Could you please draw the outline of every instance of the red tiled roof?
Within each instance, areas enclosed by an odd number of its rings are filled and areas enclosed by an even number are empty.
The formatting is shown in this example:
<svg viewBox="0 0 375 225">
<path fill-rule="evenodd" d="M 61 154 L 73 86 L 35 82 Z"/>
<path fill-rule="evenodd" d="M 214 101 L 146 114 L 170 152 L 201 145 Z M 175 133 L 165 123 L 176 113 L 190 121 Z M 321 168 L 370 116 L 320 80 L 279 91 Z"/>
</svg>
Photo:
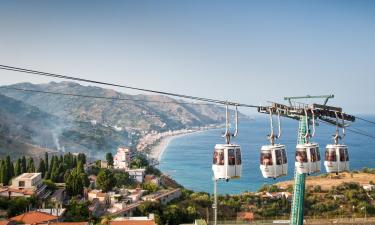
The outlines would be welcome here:
<svg viewBox="0 0 375 225">
<path fill-rule="evenodd" d="M 124 220 L 120 221 L 110 221 L 109 225 L 156 225 L 155 221 L 153 220 Z"/>
<path fill-rule="evenodd" d="M 8 220 L 0 220 L 0 225 L 9 225 L 7 224 L 12 223 Z"/>
<path fill-rule="evenodd" d="M 25 224 L 36 224 L 40 223 L 45 222 L 56 220 L 59 218 L 57 217 L 47 213 L 35 211 L 31 211 L 11 218 L 8 220 L 14 221 L 21 222 Z"/>
</svg>

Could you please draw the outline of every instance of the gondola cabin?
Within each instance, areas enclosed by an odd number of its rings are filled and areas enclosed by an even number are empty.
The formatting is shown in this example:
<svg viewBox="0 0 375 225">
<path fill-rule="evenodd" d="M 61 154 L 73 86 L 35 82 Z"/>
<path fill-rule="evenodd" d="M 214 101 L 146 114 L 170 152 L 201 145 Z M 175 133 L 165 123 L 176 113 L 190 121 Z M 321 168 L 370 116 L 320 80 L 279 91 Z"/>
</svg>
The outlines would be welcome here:
<svg viewBox="0 0 375 225">
<path fill-rule="evenodd" d="M 214 151 L 212 168 L 214 175 L 215 179 L 224 179 L 228 181 L 230 179 L 240 178 L 242 170 L 242 162 L 240 146 L 233 144 L 217 144 Z"/>
<path fill-rule="evenodd" d="M 295 166 L 298 173 L 301 174 L 305 173 L 306 174 L 311 174 L 319 172 L 321 168 L 320 163 L 321 163 L 321 159 L 320 155 L 319 146 L 317 143 L 310 143 L 306 144 L 298 144 L 296 147 L 296 155 Z"/>
<path fill-rule="evenodd" d="M 288 166 L 287 162 L 287 158 L 285 149 L 285 145 L 275 144 L 277 145 L 270 145 L 262 146 L 261 150 L 260 159 L 260 169 L 264 178 L 276 178 L 287 175 Z"/>
<path fill-rule="evenodd" d="M 324 165 L 328 173 L 339 173 L 345 171 L 349 171 L 349 159 L 348 148 L 346 145 L 334 144 L 328 144 L 326 147 L 325 158 Z"/>
</svg>

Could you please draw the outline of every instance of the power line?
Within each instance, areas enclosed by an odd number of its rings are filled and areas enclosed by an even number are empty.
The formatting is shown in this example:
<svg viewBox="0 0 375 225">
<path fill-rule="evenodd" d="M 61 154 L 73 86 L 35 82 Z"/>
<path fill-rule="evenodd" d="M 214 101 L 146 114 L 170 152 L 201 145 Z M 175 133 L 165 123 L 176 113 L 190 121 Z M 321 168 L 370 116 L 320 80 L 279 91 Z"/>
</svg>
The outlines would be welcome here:
<svg viewBox="0 0 375 225">
<path fill-rule="evenodd" d="M 367 119 L 366 119 L 356 116 L 357 119 L 370 123 L 375 125 L 375 122 L 371 121 Z"/>
<path fill-rule="evenodd" d="M 0 88 L 18 91 L 30 92 L 47 94 L 58 95 L 67 96 L 78 97 L 91 98 L 100 99 L 125 101 L 144 102 L 160 103 L 165 104 L 175 104 L 196 105 L 211 105 L 215 103 L 198 103 L 186 102 L 170 101 L 166 101 L 146 100 L 139 99 L 123 98 L 117 98 L 101 96 L 84 95 L 80 94 L 76 94 L 57 92 L 45 91 L 28 89 L 20 88 L 5 86 L 1 86 Z"/>
<path fill-rule="evenodd" d="M 0 69 L 6 70 L 37 75 L 57 78 L 78 81 L 92 83 L 104 85 L 124 88 L 134 90 L 153 93 L 172 96 L 177 97 L 190 99 L 207 102 L 217 104 L 225 104 L 242 107 L 257 108 L 259 107 L 255 105 L 244 104 L 235 102 L 233 102 L 206 98 L 186 95 L 168 92 L 158 91 L 154 90 L 135 87 L 111 83 L 92 80 L 63 75 L 53 73 L 49 73 L 40 71 L 4 65 L 0 65 Z M 365 136 L 370 137 L 375 139 L 375 137 L 365 133 L 353 130 L 347 128 L 347 130 L 351 131 L 355 133 L 364 135 Z M 363 121 L 375 124 L 375 122 L 363 118 L 355 117 Z M 106 98 L 108 97 L 92 96 L 86 96 L 82 95 L 78 97 Z M 109 98 L 115 100 L 131 100 L 129 99 L 122 99 L 116 98 L 118 99 Z M 58 93 L 64 95 L 69 95 L 74 96 L 74 94 Z M 58 94 L 56 93 L 49 93 L 52 94 Z M 131 101 L 136 101 L 132 99 Z M 190 104 L 192 103 L 187 103 Z"/>
<path fill-rule="evenodd" d="M 345 130 L 347 130 L 357 134 L 369 137 L 375 139 L 375 136 L 373 136 L 370 134 L 368 134 L 368 133 L 357 128 L 351 127 L 353 128 L 345 128 Z M 333 125 L 323 120 L 319 120 L 319 121 L 329 125 Z"/>
<path fill-rule="evenodd" d="M 222 104 L 227 105 L 225 104 L 236 106 L 255 108 L 259 107 L 258 106 L 228 101 L 214 99 L 192 96 L 170 92 L 158 91 L 154 90 L 135 87 L 130 86 L 111 83 L 105 82 L 86 79 L 63 75 L 60 74 L 50 73 L 34 70 L 27 69 L 23 68 L 15 67 L 4 65 L 0 65 L 0 69 L 11 71 L 19 72 L 37 75 L 71 80 L 85 82 L 98 84 L 117 87 L 146 92 L 172 96 L 181 98 L 185 98 L 213 103 Z"/>
</svg>

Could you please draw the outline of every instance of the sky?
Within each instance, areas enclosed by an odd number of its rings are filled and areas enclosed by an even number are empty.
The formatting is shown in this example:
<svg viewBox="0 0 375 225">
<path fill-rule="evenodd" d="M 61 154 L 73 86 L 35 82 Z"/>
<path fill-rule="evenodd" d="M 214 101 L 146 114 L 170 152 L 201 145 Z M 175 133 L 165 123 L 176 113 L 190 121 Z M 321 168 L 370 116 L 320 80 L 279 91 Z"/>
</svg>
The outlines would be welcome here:
<svg viewBox="0 0 375 225">
<path fill-rule="evenodd" d="M 265 105 L 269 101 L 283 102 L 283 96 L 335 94 L 335 98 L 330 104 L 343 107 L 346 112 L 356 114 L 375 114 L 375 76 L 375 1 L 350 1 L 344 0 L 312 1 L 175 1 L 46 1 L 0 0 L 0 64 L 26 68 L 139 87 L 210 98 L 237 101 L 248 104 Z M 0 71 L 0 85 L 22 82 L 44 83 L 58 80 L 6 71 Z M 121 89 L 116 89 L 128 93 L 136 93 Z M 257 113 L 253 110 L 247 113 Z"/>
</svg>

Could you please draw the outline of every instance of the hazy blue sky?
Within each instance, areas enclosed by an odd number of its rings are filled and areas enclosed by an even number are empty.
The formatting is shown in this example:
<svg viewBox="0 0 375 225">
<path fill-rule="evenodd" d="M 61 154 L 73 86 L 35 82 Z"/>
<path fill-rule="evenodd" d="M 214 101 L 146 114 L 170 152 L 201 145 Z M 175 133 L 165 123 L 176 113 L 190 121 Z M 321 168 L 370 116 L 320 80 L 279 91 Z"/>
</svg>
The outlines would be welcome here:
<svg viewBox="0 0 375 225">
<path fill-rule="evenodd" d="M 1 1 L 0 12 L 0 64 L 5 64 L 123 84 L 213 98 L 234 100 L 252 104 L 266 103 L 266 101 L 282 101 L 282 96 L 293 95 L 318 94 L 334 93 L 337 98 L 331 103 L 343 106 L 346 111 L 353 113 L 375 113 L 375 1 L 197 1 L 24 1 Z M 0 84 L 8 84 L 18 82 L 47 82 L 51 79 L 36 77 L 10 72 L 0 71 Z"/>
</svg>

